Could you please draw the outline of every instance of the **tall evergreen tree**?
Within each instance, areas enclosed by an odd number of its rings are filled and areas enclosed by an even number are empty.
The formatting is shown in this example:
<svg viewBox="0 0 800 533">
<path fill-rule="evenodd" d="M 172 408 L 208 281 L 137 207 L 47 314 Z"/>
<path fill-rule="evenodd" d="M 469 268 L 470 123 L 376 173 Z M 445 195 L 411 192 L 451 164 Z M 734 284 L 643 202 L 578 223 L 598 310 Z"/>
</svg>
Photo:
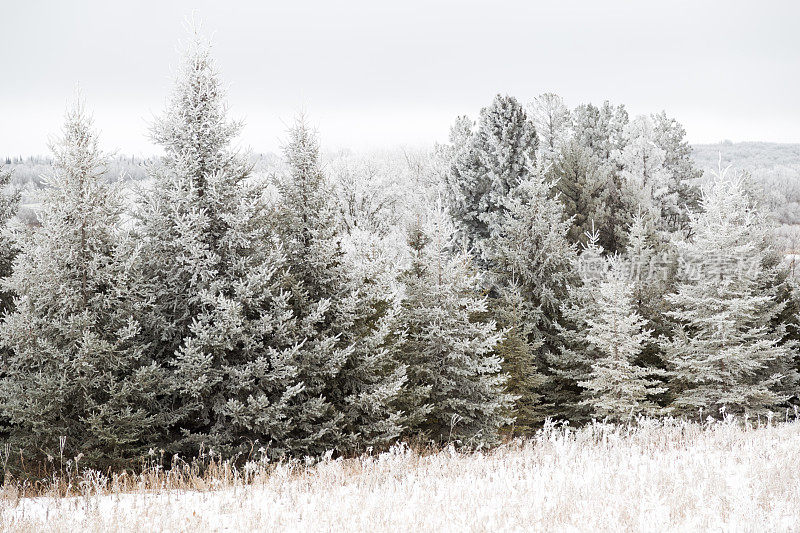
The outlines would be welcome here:
<svg viewBox="0 0 800 533">
<path fill-rule="evenodd" d="M 577 107 L 573 113 L 575 138 L 579 144 L 589 149 L 596 158 L 603 164 L 611 161 L 612 152 L 623 148 L 625 141 L 623 132 L 625 126 L 629 123 L 628 113 L 623 105 L 613 106 L 607 100 L 600 108 L 592 104 L 583 104 Z"/>
<path fill-rule="evenodd" d="M 632 301 L 634 310 L 647 321 L 646 328 L 653 330 L 653 342 L 646 345 L 639 360 L 644 365 L 663 368 L 663 355 L 656 339 L 670 333 L 665 314 L 669 307 L 665 298 L 674 288 L 677 259 L 672 241 L 664 241 L 649 219 L 640 213 L 636 213 L 629 230 L 628 245 L 624 257 L 629 265 L 632 288 Z"/>
<path fill-rule="evenodd" d="M 288 304 L 297 326 L 288 335 L 297 350 L 297 370 L 304 387 L 299 396 L 306 404 L 295 411 L 294 439 L 308 452 L 315 453 L 334 448 L 344 452 L 360 447 L 385 445 L 400 433 L 400 413 L 393 406 L 404 380 L 404 368 L 396 363 L 389 345 L 396 308 L 391 296 L 372 289 L 376 281 L 368 276 L 355 276 L 355 272 L 370 272 L 352 268 L 341 247 L 340 227 L 335 217 L 336 208 L 320 168 L 318 143 L 314 133 L 301 118 L 290 131 L 290 138 L 285 150 L 287 172 L 276 181 L 281 197 L 276 216 L 276 233 L 286 255 Z"/>
<path fill-rule="evenodd" d="M 589 148 L 583 146 L 574 139 L 562 146 L 552 165 L 548 170 L 546 176 L 554 182 L 558 197 L 564 207 L 564 215 L 572 221 L 567 236 L 570 242 L 577 244 L 585 244 L 585 237 L 594 227 L 607 229 L 606 233 L 611 235 L 607 240 L 611 239 L 618 228 L 612 227 L 615 223 L 608 208 L 614 193 L 613 177 L 608 171 L 608 167 L 600 164 Z"/>
<path fill-rule="evenodd" d="M 695 166 L 692 157 L 692 149 L 686 139 L 686 132 L 682 125 L 673 118 L 668 117 L 664 111 L 652 117 L 654 128 L 654 142 L 664 153 L 664 166 L 669 175 L 667 187 L 667 195 L 675 200 L 672 204 L 668 205 L 662 214 L 665 218 L 670 231 L 686 232 L 689 228 L 690 214 L 699 210 L 700 190 L 697 182 L 702 176 L 702 171 Z"/>
<path fill-rule="evenodd" d="M 449 208 L 452 217 L 456 224 L 460 240 L 469 247 L 478 247 L 490 235 L 489 223 L 503 211 L 505 199 L 511 191 L 535 169 L 535 155 L 538 142 L 535 130 L 523 107 L 513 97 L 497 95 L 490 106 L 481 110 L 477 128 L 454 156 L 450 173 L 447 177 Z M 462 133 L 456 139 L 463 139 L 463 118 L 457 131 Z"/>
<path fill-rule="evenodd" d="M 164 115 L 156 120 L 152 129 L 153 139 L 164 148 L 164 157 L 149 169 L 154 183 L 144 194 L 137 211 L 137 233 L 142 246 L 142 264 L 149 277 L 142 291 L 147 306 L 143 318 L 153 357 L 167 374 L 162 385 L 165 447 L 193 455 L 203 442 L 235 448 L 246 440 L 272 443 L 269 451 L 277 456 L 294 450 L 289 434 L 294 428 L 289 407 L 303 388 L 295 363 L 296 347 L 286 340 L 294 319 L 286 297 L 283 252 L 270 231 L 271 212 L 265 203 L 263 186 L 251 179 L 248 161 L 231 146 L 241 124 L 228 120 L 222 85 L 207 42 L 196 31 L 191 35 L 178 72 L 174 92 Z"/>
<path fill-rule="evenodd" d="M 573 112 L 574 124 L 574 140 L 591 153 L 603 179 L 602 209 L 598 211 L 603 214 L 594 226 L 600 234 L 600 243 L 607 252 L 612 253 L 622 252 L 626 243 L 626 227 L 630 220 L 628 206 L 630 202 L 626 200 L 620 173 L 622 169 L 612 156 L 615 152 L 624 149 L 626 140 L 624 130 L 629 121 L 626 109 L 621 105 L 614 107 L 607 101 L 600 107 L 590 104 L 581 105 Z"/>
<path fill-rule="evenodd" d="M 52 146 L 55 162 L 39 212 L 40 228 L 18 228 L 15 234 L 18 251 L 12 275 L 3 282 L 4 290 L 16 294 L 15 309 L 0 323 L 0 338 L 6 351 L 0 385 L 0 407 L 11 424 L 9 444 L 30 462 L 45 466 L 46 456 L 74 457 L 83 453 L 82 464 L 93 467 L 126 466 L 150 442 L 159 425 L 155 393 L 160 382 L 160 370 L 147 359 L 134 306 L 140 278 L 128 253 L 119 224 L 123 206 L 120 196 L 105 181 L 106 164 L 89 116 L 79 100 L 67 113 L 62 138 Z"/>
<path fill-rule="evenodd" d="M 551 401 L 556 408 L 552 414 L 553 418 L 564 419 L 573 422 L 581 423 L 589 420 L 591 412 L 585 400 L 585 388 L 580 384 L 591 379 L 592 369 L 591 347 L 588 342 L 586 335 L 588 324 L 594 310 L 599 309 L 599 286 L 608 276 L 609 263 L 600 244 L 600 233 L 593 228 L 586 235 L 586 240 L 581 246 L 581 252 L 573 262 L 579 279 L 569 285 L 566 297 L 561 301 L 560 308 L 564 318 L 563 323 L 557 324 L 557 330 L 562 340 L 559 352 L 553 356 L 550 371 L 553 375 L 550 391 Z"/>
<path fill-rule="evenodd" d="M 793 367 L 793 346 L 784 342 L 785 326 L 774 321 L 787 304 L 776 297 L 777 289 L 774 280 L 780 275 L 779 267 L 767 260 L 770 252 L 768 231 L 764 219 L 737 180 L 727 178 L 723 175 L 705 190 L 701 204 L 703 211 L 692 219 L 693 240 L 678 243 L 683 266 L 676 292 L 666 297 L 673 308 L 666 314 L 675 322 L 672 336 L 663 342 L 666 359 L 674 376 L 674 408 L 679 412 L 694 415 L 701 409 L 712 416 L 719 416 L 722 406 L 730 413 L 763 414 L 781 404 L 796 392 L 797 376 Z"/>
<path fill-rule="evenodd" d="M 563 209 L 558 199 L 553 197 L 552 185 L 538 175 L 521 182 L 505 201 L 505 211 L 492 223 L 490 238 L 485 245 L 484 257 L 487 261 L 494 296 L 493 307 L 511 321 L 499 325 L 504 328 L 511 328 L 511 336 L 500 348 L 509 349 L 512 338 L 520 342 L 519 348 L 505 353 L 507 372 L 514 368 L 522 374 L 512 375 L 510 393 L 519 398 L 517 406 L 528 414 L 518 411 L 515 415 L 520 425 L 530 427 L 543 421 L 542 410 L 533 419 L 534 411 L 529 407 L 539 401 L 536 396 L 543 394 L 546 402 L 555 405 L 556 400 L 546 389 L 558 386 L 547 381 L 536 395 L 532 395 L 531 381 L 540 379 L 531 372 L 544 372 L 557 362 L 552 359 L 559 357 L 561 341 L 558 325 L 562 323 L 561 304 L 574 277 L 575 248 L 566 238 L 571 221 L 564 218 Z M 536 354 L 534 366 L 528 362 L 531 351 Z M 516 316 L 521 315 L 522 325 Z M 513 389 L 517 383 L 521 388 Z"/>
<path fill-rule="evenodd" d="M 620 220 L 624 226 L 629 226 L 633 221 L 633 217 L 638 214 L 646 217 L 658 228 L 666 231 L 669 213 L 678 210 L 678 199 L 668 190 L 670 176 L 665 166 L 666 152 L 656 145 L 653 124 L 647 116 L 641 116 L 628 123 L 624 128 L 625 146 L 620 150 L 616 150 L 611 154 L 620 169 L 620 174 L 623 209 Z"/>
<path fill-rule="evenodd" d="M 408 384 L 400 401 L 406 416 L 408 432 L 440 443 L 455 442 L 469 446 L 496 442 L 499 427 L 511 421 L 506 415 L 511 397 L 503 391 L 507 376 L 501 371 L 501 360 L 493 350 L 502 336 L 493 322 L 481 318 L 487 314 L 487 299 L 481 296 L 478 275 L 470 265 L 469 255 L 463 252 L 451 257 L 453 230 L 441 213 L 436 213 L 427 228 L 415 227 L 410 231 L 411 266 L 401 275 L 404 291 L 402 311 L 399 318 L 406 331 L 400 346 L 401 357 L 408 365 Z"/>
</svg>

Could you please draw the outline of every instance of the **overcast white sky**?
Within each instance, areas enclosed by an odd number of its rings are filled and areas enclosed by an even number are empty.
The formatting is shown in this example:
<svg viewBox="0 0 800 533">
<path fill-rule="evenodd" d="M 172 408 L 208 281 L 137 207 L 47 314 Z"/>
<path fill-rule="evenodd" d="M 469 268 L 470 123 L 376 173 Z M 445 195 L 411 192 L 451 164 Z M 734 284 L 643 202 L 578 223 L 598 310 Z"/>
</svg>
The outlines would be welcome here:
<svg viewBox="0 0 800 533">
<path fill-rule="evenodd" d="M 258 151 L 276 150 L 293 113 L 305 108 L 327 148 L 426 143 L 446 139 L 449 125 L 457 114 L 475 115 L 498 92 L 509 93 L 526 102 L 543 91 L 561 94 L 571 108 L 586 101 L 625 103 L 632 114 L 665 110 L 685 125 L 691 142 L 716 142 L 723 139 L 800 142 L 800 2 L 791 1 L 513 1 L 279 1 L 72 1 L 0 0 L 0 155 L 45 154 L 48 136 L 58 131 L 66 102 L 78 81 L 103 135 L 103 147 L 128 154 L 150 154 L 156 151 L 147 137 L 147 122 L 165 106 L 185 19 L 195 9 L 208 32 L 213 32 L 214 48 L 228 91 L 232 116 L 247 120 L 241 143 Z"/>
</svg>

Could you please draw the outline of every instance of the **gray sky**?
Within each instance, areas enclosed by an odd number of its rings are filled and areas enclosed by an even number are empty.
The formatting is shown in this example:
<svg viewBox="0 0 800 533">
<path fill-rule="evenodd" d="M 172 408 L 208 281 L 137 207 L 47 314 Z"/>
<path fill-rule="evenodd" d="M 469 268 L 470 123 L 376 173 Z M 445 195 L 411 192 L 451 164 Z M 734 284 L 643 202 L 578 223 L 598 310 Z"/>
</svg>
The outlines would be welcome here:
<svg viewBox="0 0 800 533">
<path fill-rule="evenodd" d="M 72 1 L 0 0 L 0 155 L 45 154 L 48 136 L 58 132 L 65 104 L 79 82 L 101 132 L 104 148 L 128 154 L 150 154 L 156 151 L 147 137 L 147 122 L 164 107 L 186 18 L 194 9 L 213 36 L 215 54 L 227 85 L 232 116 L 247 120 L 241 143 L 258 151 L 276 150 L 292 115 L 303 108 L 320 131 L 326 149 L 424 143 L 446 139 L 449 125 L 457 114 L 475 115 L 498 92 L 509 93 L 526 102 L 542 92 L 560 93 L 570 107 L 587 101 L 625 103 L 632 114 L 665 110 L 685 125 L 691 142 L 715 142 L 723 139 L 800 142 L 800 3 L 793 1 L 534 1 L 500 2 L 394 0 L 338 2 L 332 1 Z"/>
</svg>

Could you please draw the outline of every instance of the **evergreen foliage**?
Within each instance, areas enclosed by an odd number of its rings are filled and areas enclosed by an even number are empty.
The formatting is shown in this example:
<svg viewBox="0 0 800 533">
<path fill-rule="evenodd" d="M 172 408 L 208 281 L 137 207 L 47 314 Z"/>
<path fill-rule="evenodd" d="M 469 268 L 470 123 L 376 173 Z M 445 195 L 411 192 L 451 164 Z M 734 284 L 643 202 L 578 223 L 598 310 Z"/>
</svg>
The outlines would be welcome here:
<svg viewBox="0 0 800 533">
<path fill-rule="evenodd" d="M 613 199 L 614 188 L 612 176 L 608 172 L 608 166 L 601 165 L 589 149 L 573 139 L 563 146 L 545 175 L 555 183 L 559 200 L 563 203 L 565 217 L 572 221 L 567 236 L 570 242 L 576 244 L 585 244 L 585 236 L 595 227 L 607 228 L 615 224 L 608 207 Z"/>
<path fill-rule="evenodd" d="M 738 180 L 727 178 L 723 175 L 705 190 L 701 203 L 703 211 L 692 218 L 693 240 L 678 243 L 682 265 L 676 292 L 667 296 L 671 309 L 665 313 L 674 323 L 672 337 L 663 341 L 665 356 L 673 375 L 674 408 L 679 412 L 691 415 L 702 409 L 711 416 L 720 416 L 723 408 L 729 413 L 761 415 L 777 408 L 796 391 L 797 378 L 793 365 L 793 345 L 783 342 L 786 326 L 773 321 L 786 307 L 786 301 L 776 298 L 779 268 L 768 260 L 770 252 L 767 227 L 763 216 L 758 212 Z"/>
<path fill-rule="evenodd" d="M 0 279 L 9 277 L 12 272 L 13 261 L 18 251 L 13 239 L 8 230 L 11 222 L 18 213 L 21 196 L 21 191 L 11 185 L 12 171 L 7 170 L 0 166 Z M 12 310 L 14 294 L 0 287 L 0 316 Z"/>
<path fill-rule="evenodd" d="M 665 391 L 651 376 L 653 370 L 638 366 L 635 362 L 651 339 L 651 330 L 645 328 L 647 321 L 636 312 L 633 305 L 633 287 L 629 279 L 629 265 L 619 257 L 611 258 L 606 277 L 598 284 L 596 306 L 591 310 L 586 320 L 586 340 L 592 357 L 591 372 L 588 380 L 578 383 L 586 389 L 584 403 L 592 407 L 595 416 L 617 422 L 629 420 L 638 415 L 652 415 L 656 413 L 656 405 L 649 398 Z"/>
<path fill-rule="evenodd" d="M 480 296 L 480 281 L 466 253 L 450 256 L 454 231 L 439 211 L 425 228 L 417 226 L 411 229 L 409 237 L 411 264 L 401 277 L 404 288 L 402 311 L 399 318 L 406 329 L 400 348 L 401 359 L 408 365 L 408 385 L 401 399 L 408 432 L 439 443 L 451 442 L 472 446 L 495 443 L 498 436 L 498 429 L 512 420 L 506 416 L 512 397 L 503 391 L 507 377 L 501 370 L 502 362 L 494 350 L 502 336 L 494 322 L 483 319 L 487 312 L 487 299 Z"/>
<path fill-rule="evenodd" d="M 538 139 L 538 148 L 536 154 L 537 162 L 541 171 L 546 171 L 553 163 L 569 139 L 572 126 L 572 116 L 561 97 L 552 93 L 545 93 L 535 98 L 530 107 L 530 114 Z"/>
<path fill-rule="evenodd" d="M 154 184 L 144 193 L 136 214 L 138 236 L 142 244 L 142 268 L 149 274 L 141 292 L 146 306 L 143 320 L 154 360 L 167 372 L 162 386 L 165 448 L 192 454 L 203 444 L 245 445 L 243 440 L 280 443 L 270 450 L 278 455 L 287 451 L 286 439 L 293 422 L 287 413 L 289 405 L 302 388 L 293 359 L 296 347 L 282 342 L 293 319 L 284 290 L 284 254 L 270 231 L 271 212 L 262 186 L 250 178 L 250 165 L 231 145 L 241 125 L 228 119 L 223 88 L 207 42 L 196 32 L 190 36 L 167 110 L 152 126 L 153 139 L 163 147 L 165 156 L 150 169 Z"/>
<path fill-rule="evenodd" d="M 6 352 L 0 384 L 0 403 L 3 415 L 11 422 L 8 444 L 28 461 L 45 465 L 47 457 L 81 457 L 85 467 L 125 466 L 140 453 L 158 429 L 156 396 L 162 372 L 147 358 L 147 343 L 141 336 L 141 324 L 135 319 L 136 293 L 140 276 L 119 225 L 123 207 L 120 197 L 104 178 L 106 160 L 98 146 L 98 139 L 82 103 L 78 100 L 67 112 L 62 138 L 52 146 L 56 171 L 48 178 L 49 187 L 42 201 L 38 228 L 18 227 L 14 234 L 18 254 L 14 260 L 13 274 L 3 282 L 4 290 L 16 295 L 14 310 L 4 316 L 0 328 L 0 339 Z"/>
<path fill-rule="evenodd" d="M 588 150 L 598 168 L 603 190 L 600 203 L 603 208 L 597 211 L 601 214 L 595 224 L 595 228 L 600 234 L 599 244 L 609 253 L 621 252 L 627 243 L 626 226 L 630 221 L 630 209 L 631 201 L 626 198 L 620 171 L 622 170 L 613 157 L 616 152 L 624 149 L 626 141 L 625 128 L 629 121 L 629 116 L 624 106 L 620 105 L 614 107 L 607 101 L 600 107 L 590 104 L 584 104 L 577 107 L 573 113 L 574 123 L 574 138 L 578 145 Z"/>
<path fill-rule="evenodd" d="M 505 201 L 505 211 L 492 223 L 490 238 L 485 244 L 484 255 L 487 261 L 490 281 L 494 290 L 493 306 L 497 309 L 501 327 L 510 329 L 510 335 L 500 346 L 502 354 L 507 357 L 505 370 L 511 374 L 510 393 L 519 398 L 515 414 L 520 427 L 531 427 L 541 423 L 548 412 L 531 406 L 538 403 L 540 394 L 553 409 L 556 400 L 548 388 L 557 386 L 542 378 L 558 357 L 562 342 L 558 330 L 562 322 L 561 302 L 567 295 L 569 284 L 574 281 L 575 248 L 566 239 L 571 220 L 565 220 L 561 204 L 552 194 L 552 185 L 539 176 L 533 176 L 522 182 Z M 533 387 L 534 382 L 543 382 L 538 391 Z"/>
<path fill-rule="evenodd" d="M 478 247 L 489 237 L 491 221 L 502 213 L 507 195 L 534 171 L 538 139 L 533 125 L 521 105 L 513 97 L 497 95 L 490 106 L 481 110 L 476 132 L 471 132 L 467 140 L 468 122 L 461 118 L 451 133 L 455 151 L 450 173 L 447 177 L 449 209 L 456 226 L 461 243 L 469 247 Z"/>
<path fill-rule="evenodd" d="M 68 110 L 34 225 L 19 220 L 20 192 L 11 186 L 11 174 L 0 168 L 0 444 L 12 469 L 44 472 L 54 467 L 53 457 L 72 458 L 83 466 L 115 470 L 135 467 L 151 449 L 193 457 L 207 448 L 244 462 L 256 453 L 269 460 L 351 454 L 385 447 L 400 439 L 472 447 L 496 444 L 502 434 L 533 434 L 549 417 L 580 424 L 599 417 L 623 424 L 647 414 L 762 416 L 800 402 L 800 288 L 774 243 L 775 232 L 759 199 L 776 201 L 773 195 L 722 174 L 702 192 L 684 127 L 664 113 L 630 119 L 624 106 L 583 104 L 571 112 L 557 94 L 543 93 L 525 108 L 512 96 L 497 95 L 476 121 L 458 116 L 446 145 L 395 156 L 384 164 L 342 151 L 329 157 L 321 154 L 317 135 L 302 116 L 290 127 L 282 159 L 242 152 L 235 146 L 243 124 L 229 118 L 223 84 L 207 40 L 191 30 L 165 111 L 152 123 L 151 137 L 164 153 L 146 166 L 149 180 L 128 211 L 114 168 L 145 168 L 130 160 L 106 158 L 80 99 Z M 792 218 L 792 202 L 782 202 L 782 222 Z"/>
<path fill-rule="evenodd" d="M 297 398 L 302 402 L 293 408 L 292 449 L 316 455 L 330 449 L 347 451 L 360 447 L 384 445 L 398 436 L 401 430 L 399 411 L 392 407 L 405 379 L 404 365 L 397 365 L 389 343 L 397 307 L 391 295 L 374 290 L 378 281 L 370 275 L 354 275 L 371 271 L 352 268 L 341 246 L 340 227 L 336 218 L 336 207 L 319 166 L 319 150 L 316 136 L 301 117 L 290 131 L 290 139 L 285 148 L 287 172 L 277 180 L 281 200 L 276 215 L 276 235 L 286 255 L 286 300 L 292 315 L 293 327 L 287 332 L 290 345 L 296 348 L 297 371 L 304 388 Z"/>
</svg>

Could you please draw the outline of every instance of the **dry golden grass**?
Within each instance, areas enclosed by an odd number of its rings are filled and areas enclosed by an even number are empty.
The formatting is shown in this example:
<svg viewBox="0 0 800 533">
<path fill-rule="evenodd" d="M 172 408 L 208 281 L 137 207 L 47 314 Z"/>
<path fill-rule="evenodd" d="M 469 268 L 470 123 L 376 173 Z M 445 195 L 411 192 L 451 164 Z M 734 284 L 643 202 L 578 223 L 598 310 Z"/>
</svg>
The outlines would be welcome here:
<svg viewBox="0 0 800 533">
<path fill-rule="evenodd" d="M 49 495 L 21 498 L 19 488 L 5 487 L 1 501 L 0 527 L 14 531 L 528 531 L 533 530 L 582 531 L 800 531 L 800 423 L 792 422 L 753 428 L 732 421 L 705 425 L 668 421 L 641 421 L 637 426 L 617 427 L 598 423 L 578 430 L 550 426 L 528 440 L 515 440 L 488 452 L 462 453 L 450 449 L 424 455 L 401 445 L 384 454 L 359 458 L 274 464 L 252 463 L 240 469 L 214 462 L 204 475 L 185 464 L 171 472 L 155 467 L 141 475 L 109 478 L 88 471 L 66 491 L 63 482 L 55 481 Z"/>
</svg>

